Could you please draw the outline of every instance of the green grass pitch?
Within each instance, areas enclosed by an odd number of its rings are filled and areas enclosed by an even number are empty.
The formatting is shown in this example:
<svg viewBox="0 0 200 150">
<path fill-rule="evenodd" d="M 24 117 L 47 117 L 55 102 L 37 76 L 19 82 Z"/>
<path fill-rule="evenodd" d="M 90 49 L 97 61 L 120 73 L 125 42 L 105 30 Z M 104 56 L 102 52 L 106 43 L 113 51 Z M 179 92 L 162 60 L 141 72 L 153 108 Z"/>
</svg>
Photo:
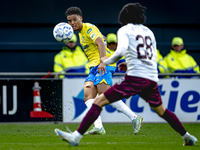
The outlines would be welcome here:
<svg viewBox="0 0 200 150">
<path fill-rule="evenodd" d="M 79 124 L 67 124 L 59 123 L 61 124 L 46 123 L 42 124 L 36 123 L 30 124 L 26 123 L 22 124 L 19 123 L 15 124 L 6 124 L 2 123 L 4 124 L 0 124 L 0 150 L 65 150 L 67 149 L 74 150 L 127 150 L 133 149 L 135 150 L 183 150 L 188 150 L 192 149 L 199 150 L 200 148 L 200 142 L 197 142 L 197 146 L 182 146 L 183 142 L 181 136 L 177 133 L 167 124 L 163 123 L 164 124 L 143 123 L 140 131 L 137 135 L 133 135 L 132 124 L 128 124 L 116 123 L 111 124 L 105 123 L 104 126 L 107 132 L 106 135 L 85 135 L 80 142 L 79 146 L 75 147 L 69 147 L 69 144 L 61 140 L 54 132 L 54 128 L 58 128 L 62 130 L 66 130 L 66 125 L 73 131 L 78 128 Z M 199 140 L 200 140 L 200 123 L 191 123 L 187 124 L 183 124 L 185 128 Z"/>
</svg>

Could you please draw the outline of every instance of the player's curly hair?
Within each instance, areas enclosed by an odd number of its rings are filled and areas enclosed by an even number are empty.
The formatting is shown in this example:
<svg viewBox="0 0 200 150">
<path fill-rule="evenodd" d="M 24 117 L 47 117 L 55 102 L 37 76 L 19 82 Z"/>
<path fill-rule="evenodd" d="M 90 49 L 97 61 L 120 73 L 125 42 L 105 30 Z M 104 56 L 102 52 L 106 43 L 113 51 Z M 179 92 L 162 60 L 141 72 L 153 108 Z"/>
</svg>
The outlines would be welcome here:
<svg viewBox="0 0 200 150">
<path fill-rule="evenodd" d="M 122 9 L 119 14 L 119 22 L 123 25 L 125 25 L 129 23 L 138 24 L 143 24 L 145 22 L 146 18 L 144 14 L 146 7 L 142 6 L 138 3 L 129 3 L 125 5 Z"/>
<path fill-rule="evenodd" d="M 82 16 L 82 12 L 80 8 L 78 7 L 71 7 L 67 9 L 65 13 L 66 16 L 77 14 L 76 15 Z"/>
</svg>

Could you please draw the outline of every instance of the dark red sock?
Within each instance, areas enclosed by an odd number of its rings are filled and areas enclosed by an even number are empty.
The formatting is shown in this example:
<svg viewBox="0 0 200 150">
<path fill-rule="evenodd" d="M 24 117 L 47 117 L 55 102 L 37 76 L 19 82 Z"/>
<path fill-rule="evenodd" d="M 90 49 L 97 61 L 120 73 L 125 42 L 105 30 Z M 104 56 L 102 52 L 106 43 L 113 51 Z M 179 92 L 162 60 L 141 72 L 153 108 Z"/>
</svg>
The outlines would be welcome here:
<svg viewBox="0 0 200 150">
<path fill-rule="evenodd" d="M 95 104 L 93 104 L 89 111 L 88 111 L 86 115 L 83 119 L 77 131 L 81 134 L 83 135 L 87 130 L 94 122 L 98 117 L 100 114 L 102 110 L 103 109 L 99 106 Z"/>
<path fill-rule="evenodd" d="M 166 110 L 162 116 L 161 117 L 167 121 L 171 126 L 174 130 L 181 134 L 182 137 L 186 132 L 185 128 L 183 126 L 175 114 L 167 109 Z"/>
</svg>

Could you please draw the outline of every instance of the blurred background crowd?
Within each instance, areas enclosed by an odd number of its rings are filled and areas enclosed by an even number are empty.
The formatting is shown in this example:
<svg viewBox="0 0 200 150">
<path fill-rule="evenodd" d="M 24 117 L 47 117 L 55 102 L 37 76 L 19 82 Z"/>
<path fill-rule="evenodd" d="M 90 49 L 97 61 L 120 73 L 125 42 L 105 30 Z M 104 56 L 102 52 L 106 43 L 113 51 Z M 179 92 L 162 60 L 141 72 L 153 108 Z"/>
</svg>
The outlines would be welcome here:
<svg viewBox="0 0 200 150">
<path fill-rule="evenodd" d="M 0 10 L 0 66 L 0 72 L 70 72 L 76 72 L 76 69 L 82 69 L 81 72 L 87 73 L 87 59 L 82 52 L 80 46 L 78 36 L 76 31 L 73 39 L 67 43 L 60 43 L 55 40 L 53 36 L 53 29 L 56 24 L 62 22 L 67 22 L 65 14 L 66 9 L 71 6 L 75 6 L 80 7 L 83 13 L 83 22 L 89 22 L 94 24 L 99 28 L 103 35 L 107 37 L 107 43 L 110 50 L 115 51 L 117 44 L 117 40 L 116 35 L 120 25 L 118 21 L 118 12 L 124 4 L 136 1 L 126 0 L 118 0 L 117 3 L 113 0 L 107 1 L 93 1 L 87 0 L 83 1 L 79 0 L 70 1 L 62 0 L 36 0 L 32 1 L 18 0 L 10 0 L 6 1 L 1 1 Z M 189 1 L 183 0 L 165 0 L 161 1 L 157 0 L 153 1 L 143 0 L 139 0 L 140 3 L 148 8 L 146 12 L 147 19 L 145 25 L 151 29 L 154 33 L 157 41 L 158 57 L 158 71 L 161 73 L 199 73 L 200 55 L 200 40 L 199 36 L 200 30 L 200 1 L 194 0 Z M 76 62 L 72 63 L 74 61 L 81 58 L 83 63 Z M 60 64 L 63 68 L 58 68 Z M 61 60 L 65 58 L 65 62 Z M 121 61 L 124 61 L 123 57 Z"/>
</svg>

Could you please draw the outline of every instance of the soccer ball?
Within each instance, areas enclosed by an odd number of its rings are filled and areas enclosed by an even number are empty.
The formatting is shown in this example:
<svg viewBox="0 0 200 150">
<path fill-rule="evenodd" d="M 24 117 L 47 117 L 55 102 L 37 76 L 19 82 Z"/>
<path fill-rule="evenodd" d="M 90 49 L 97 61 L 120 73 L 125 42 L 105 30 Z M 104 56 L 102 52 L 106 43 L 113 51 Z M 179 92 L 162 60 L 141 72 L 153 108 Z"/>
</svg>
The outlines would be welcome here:
<svg viewBox="0 0 200 150">
<path fill-rule="evenodd" d="M 53 31 L 53 35 L 55 39 L 59 42 L 64 43 L 69 41 L 72 37 L 74 32 L 72 27 L 68 23 L 62 22 L 60 23 L 59 23 L 54 27 Z"/>
</svg>

